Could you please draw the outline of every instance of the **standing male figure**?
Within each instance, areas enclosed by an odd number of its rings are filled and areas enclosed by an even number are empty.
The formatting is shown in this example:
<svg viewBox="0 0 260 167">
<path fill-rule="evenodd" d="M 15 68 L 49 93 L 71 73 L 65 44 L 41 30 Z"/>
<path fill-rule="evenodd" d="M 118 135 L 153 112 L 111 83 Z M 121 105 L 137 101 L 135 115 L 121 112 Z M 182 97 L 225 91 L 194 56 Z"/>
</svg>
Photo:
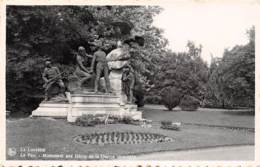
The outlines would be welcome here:
<svg viewBox="0 0 260 167">
<path fill-rule="evenodd" d="M 43 86 L 45 89 L 45 98 L 46 102 L 50 98 L 48 92 L 51 87 L 54 83 L 57 83 L 59 85 L 60 89 L 59 88 L 60 92 L 61 93 L 65 93 L 65 86 L 62 80 L 61 79 L 61 74 L 58 68 L 52 66 L 50 61 L 46 61 L 45 63 L 45 67 L 46 66 L 42 75 L 42 77 L 45 82 L 44 86 Z"/>
<path fill-rule="evenodd" d="M 112 93 L 110 85 L 109 76 L 109 71 L 108 64 L 106 58 L 106 53 L 100 48 L 94 53 L 91 65 L 91 71 L 94 71 L 94 67 L 96 63 L 96 72 L 95 70 L 96 76 L 94 90 L 96 94 L 98 91 L 98 89 L 100 78 L 103 71 L 106 85 L 106 92 Z"/>
<path fill-rule="evenodd" d="M 135 76 L 132 69 L 130 65 L 126 65 L 123 69 L 122 80 L 122 89 L 125 94 L 126 94 L 127 98 L 127 102 L 129 103 L 133 103 L 133 93 L 135 82 Z"/>
</svg>

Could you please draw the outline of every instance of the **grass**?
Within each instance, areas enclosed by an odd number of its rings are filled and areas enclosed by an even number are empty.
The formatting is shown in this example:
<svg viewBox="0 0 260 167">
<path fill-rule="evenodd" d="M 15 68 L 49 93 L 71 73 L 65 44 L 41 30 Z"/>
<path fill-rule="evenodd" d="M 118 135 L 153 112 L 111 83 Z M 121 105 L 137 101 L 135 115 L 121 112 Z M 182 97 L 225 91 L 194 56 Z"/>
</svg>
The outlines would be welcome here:
<svg viewBox="0 0 260 167">
<path fill-rule="evenodd" d="M 206 124 L 236 126 L 254 128 L 254 116 L 240 115 L 232 115 L 221 112 L 209 111 L 187 112 L 182 111 L 178 112 L 168 112 L 161 109 L 151 109 L 151 106 L 143 109 L 143 116 L 154 121 L 152 128 L 142 128 L 138 126 L 126 124 L 120 124 L 100 125 L 93 127 L 81 127 L 69 124 L 64 120 L 59 120 L 42 118 L 30 119 L 32 118 L 13 119 L 9 119 L 6 124 L 7 128 L 7 148 L 16 148 L 17 152 L 16 156 L 7 156 L 7 159 L 14 160 L 31 160 L 36 159 L 47 160 L 85 160 L 89 158 L 89 156 L 75 156 L 75 154 L 82 155 L 104 155 L 101 159 L 105 157 L 112 158 L 122 155 L 130 155 L 137 154 L 160 151 L 181 150 L 196 148 L 213 147 L 217 146 L 232 145 L 254 144 L 254 133 L 246 130 L 236 130 L 203 126 L 197 126 L 190 124 L 185 124 L 182 126 L 180 131 L 174 131 L 161 129 L 160 126 L 159 121 L 163 120 L 180 121 L 180 122 Z M 81 134 L 111 132 L 111 131 L 126 132 L 141 132 L 156 133 L 171 137 L 175 140 L 172 142 L 161 143 L 109 145 L 86 145 L 73 142 L 74 137 Z M 36 148 L 43 148 L 47 151 L 45 153 L 39 152 L 28 152 L 35 154 L 37 157 L 31 157 L 27 155 L 21 158 L 20 154 L 21 148 L 29 149 Z M 42 154 L 51 154 L 74 155 L 71 157 L 65 158 L 43 157 Z"/>
<path fill-rule="evenodd" d="M 197 112 L 182 111 L 178 108 L 176 108 L 172 111 L 167 111 L 163 106 L 159 105 L 149 105 L 143 109 L 143 114 L 145 118 L 151 119 L 158 122 L 163 121 L 174 121 L 178 122 L 199 124 L 210 125 L 224 126 L 231 127 L 238 127 L 253 128 L 255 127 L 255 123 L 254 116 L 250 110 L 242 109 L 244 110 L 235 110 L 219 109 L 199 108 Z"/>
</svg>

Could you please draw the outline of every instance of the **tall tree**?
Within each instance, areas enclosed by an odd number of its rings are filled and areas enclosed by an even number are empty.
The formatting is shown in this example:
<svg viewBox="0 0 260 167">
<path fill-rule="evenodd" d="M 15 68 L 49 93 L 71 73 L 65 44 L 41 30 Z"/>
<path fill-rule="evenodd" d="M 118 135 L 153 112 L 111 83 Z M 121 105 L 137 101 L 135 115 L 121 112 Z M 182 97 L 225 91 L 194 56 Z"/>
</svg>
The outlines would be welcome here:
<svg viewBox="0 0 260 167">
<path fill-rule="evenodd" d="M 226 49 L 222 58 L 217 61 L 213 62 L 211 69 L 212 72 L 209 79 L 209 87 L 212 91 L 212 96 L 214 103 L 218 105 L 224 107 L 243 106 L 254 107 L 255 78 L 255 33 L 255 28 L 253 27 L 247 31 L 247 33 L 249 40 L 246 45 L 238 45 L 230 49 L 231 50 Z"/>
<path fill-rule="evenodd" d="M 154 88 L 155 94 L 168 93 L 162 90 L 167 89 L 170 87 L 174 87 L 174 89 L 178 89 L 176 91 L 180 92 L 183 96 L 179 96 L 179 99 L 185 95 L 188 95 L 196 98 L 202 101 L 204 97 L 204 94 L 206 89 L 206 85 L 208 72 L 208 68 L 206 63 L 202 60 L 200 55 L 202 47 L 201 45 L 197 46 L 192 41 L 188 41 L 187 45 L 189 50 L 188 52 L 179 53 L 171 52 L 173 51 L 168 51 L 164 58 L 160 61 L 160 68 L 155 78 Z"/>
</svg>

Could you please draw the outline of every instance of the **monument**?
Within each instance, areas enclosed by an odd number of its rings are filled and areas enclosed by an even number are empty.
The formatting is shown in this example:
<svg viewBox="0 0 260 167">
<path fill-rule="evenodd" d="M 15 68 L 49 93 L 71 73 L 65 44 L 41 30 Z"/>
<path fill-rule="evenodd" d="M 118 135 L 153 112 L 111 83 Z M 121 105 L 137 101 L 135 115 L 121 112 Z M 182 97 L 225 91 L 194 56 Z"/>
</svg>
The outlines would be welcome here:
<svg viewBox="0 0 260 167">
<path fill-rule="evenodd" d="M 133 96 L 131 92 L 134 82 L 134 78 L 129 66 L 130 54 L 120 41 L 119 41 L 116 49 L 111 51 L 108 55 L 99 48 L 94 54 L 93 57 L 85 53 L 84 47 L 79 47 L 76 57 L 76 69 L 72 76 L 69 76 L 67 99 L 66 101 L 58 102 L 54 100 L 46 100 L 40 103 L 39 107 L 31 113 L 33 117 L 49 117 L 66 118 L 68 122 L 75 122 L 77 118 L 83 115 L 90 115 L 102 114 L 119 117 L 129 117 L 133 119 L 141 119 L 143 114 L 139 111 L 137 111 L 137 106 L 133 102 Z M 90 68 L 83 65 L 84 59 L 92 59 Z M 84 88 L 84 82 L 87 82 L 88 88 Z M 94 86 L 90 83 L 94 77 Z M 104 93 L 98 88 L 105 88 Z M 102 73 L 104 77 L 101 79 Z"/>
</svg>

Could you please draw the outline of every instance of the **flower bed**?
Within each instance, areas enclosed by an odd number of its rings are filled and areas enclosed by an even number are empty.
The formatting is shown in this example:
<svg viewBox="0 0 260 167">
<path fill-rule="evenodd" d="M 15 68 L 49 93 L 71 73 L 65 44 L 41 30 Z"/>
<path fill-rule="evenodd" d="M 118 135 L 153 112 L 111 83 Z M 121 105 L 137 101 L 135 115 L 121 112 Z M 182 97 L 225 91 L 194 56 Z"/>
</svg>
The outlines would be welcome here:
<svg viewBox="0 0 260 167">
<path fill-rule="evenodd" d="M 102 145 L 109 144 L 132 144 L 151 143 L 169 142 L 173 141 L 173 139 L 167 136 L 161 135 L 162 134 L 148 133 L 128 132 L 108 132 L 104 133 L 95 133 L 89 134 L 79 135 L 74 138 L 75 143 L 92 144 Z"/>
</svg>

